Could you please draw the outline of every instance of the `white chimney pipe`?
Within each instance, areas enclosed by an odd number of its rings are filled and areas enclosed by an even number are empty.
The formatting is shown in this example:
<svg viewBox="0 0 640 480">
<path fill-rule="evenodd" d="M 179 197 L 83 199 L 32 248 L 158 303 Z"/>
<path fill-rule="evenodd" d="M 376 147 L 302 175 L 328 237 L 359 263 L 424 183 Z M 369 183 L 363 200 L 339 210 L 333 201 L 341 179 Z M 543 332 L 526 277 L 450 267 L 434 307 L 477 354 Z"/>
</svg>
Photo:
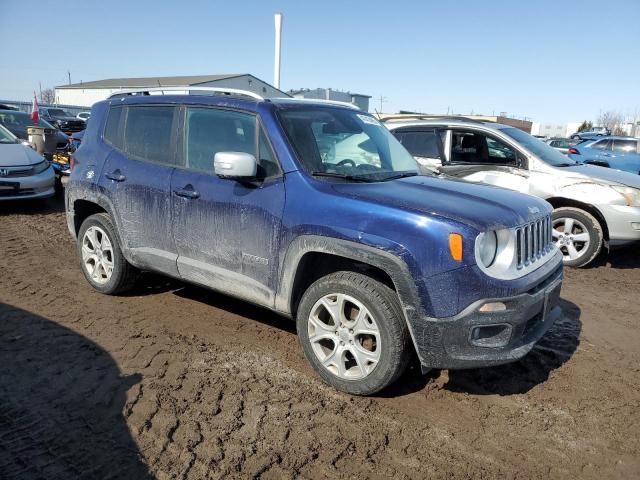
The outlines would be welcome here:
<svg viewBox="0 0 640 480">
<path fill-rule="evenodd" d="M 280 70 L 281 48 L 282 15 L 278 13 L 274 15 L 275 19 L 275 48 L 274 71 L 274 79 L 273 83 L 275 88 L 280 88 Z"/>
</svg>

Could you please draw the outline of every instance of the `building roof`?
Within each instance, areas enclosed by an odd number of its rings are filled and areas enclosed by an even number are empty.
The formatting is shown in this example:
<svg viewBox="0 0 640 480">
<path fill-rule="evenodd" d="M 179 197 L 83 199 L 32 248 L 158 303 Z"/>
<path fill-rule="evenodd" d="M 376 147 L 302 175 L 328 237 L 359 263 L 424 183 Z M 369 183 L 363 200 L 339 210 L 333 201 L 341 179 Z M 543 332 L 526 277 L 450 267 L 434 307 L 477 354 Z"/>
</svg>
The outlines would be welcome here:
<svg viewBox="0 0 640 480">
<path fill-rule="evenodd" d="M 291 96 L 292 95 L 307 93 L 313 91 L 325 91 L 330 90 L 334 92 L 348 94 L 346 95 L 368 98 L 372 98 L 372 96 L 364 94 L 349 92 L 351 91 L 344 91 L 332 89 L 323 88 L 319 88 L 311 89 L 293 89 L 288 92 Z"/>
<path fill-rule="evenodd" d="M 116 88 L 158 87 L 192 86 L 217 80 L 221 80 L 243 76 L 248 74 L 223 74 L 219 75 L 205 75 L 183 76 L 155 77 L 125 78 L 118 78 L 93 81 L 57 86 L 54 88 L 61 89 L 65 89 Z"/>
</svg>

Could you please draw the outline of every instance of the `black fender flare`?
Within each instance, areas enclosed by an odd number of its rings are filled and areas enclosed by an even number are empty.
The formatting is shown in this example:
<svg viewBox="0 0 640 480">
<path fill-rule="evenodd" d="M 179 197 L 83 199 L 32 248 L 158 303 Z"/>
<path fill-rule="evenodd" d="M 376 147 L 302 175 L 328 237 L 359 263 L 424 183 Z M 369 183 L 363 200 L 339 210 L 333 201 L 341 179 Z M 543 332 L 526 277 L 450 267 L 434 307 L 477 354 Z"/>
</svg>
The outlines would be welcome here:
<svg viewBox="0 0 640 480">
<path fill-rule="evenodd" d="M 381 269 L 389 275 L 395 287 L 399 300 L 416 352 L 419 352 L 414 334 L 416 322 L 423 322 L 424 314 L 423 306 L 414 279 L 405 260 L 393 252 L 352 241 L 316 235 L 301 235 L 291 242 L 281 263 L 279 288 L 275 300 L 275 310 L 292 316 L 291 308 L 293 291 L 297 270 L 304 255 L 311 252 L 333 255 L 360 262 Z"/>
</svg>

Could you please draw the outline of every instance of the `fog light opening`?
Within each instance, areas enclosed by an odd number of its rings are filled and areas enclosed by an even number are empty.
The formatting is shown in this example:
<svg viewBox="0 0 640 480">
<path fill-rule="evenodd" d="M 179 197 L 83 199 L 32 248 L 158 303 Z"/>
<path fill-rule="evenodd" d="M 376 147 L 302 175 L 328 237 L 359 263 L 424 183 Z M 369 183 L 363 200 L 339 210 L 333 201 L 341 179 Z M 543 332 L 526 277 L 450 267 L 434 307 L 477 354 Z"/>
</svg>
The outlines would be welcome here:
<svg viewBox="0 0 640 480">
<path fill-rule="evenodd" d="M 507 345 L 511 336 L 512 327 L 508 324 L 494 324 L 496 325 L 491 325 L 472 327 L 470 334 L 470 341 L 473 345 L 485 347 L 501 347 Z"/>
</svg>

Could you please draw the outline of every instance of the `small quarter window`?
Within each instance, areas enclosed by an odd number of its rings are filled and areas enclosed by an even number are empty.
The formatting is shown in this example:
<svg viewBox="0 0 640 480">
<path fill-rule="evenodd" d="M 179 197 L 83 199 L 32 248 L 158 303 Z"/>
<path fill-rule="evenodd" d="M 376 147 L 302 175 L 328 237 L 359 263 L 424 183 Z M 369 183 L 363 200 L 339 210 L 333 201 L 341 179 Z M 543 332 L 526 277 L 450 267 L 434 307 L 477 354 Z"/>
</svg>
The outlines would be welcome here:
<svg viewBox="0 0 640 480">
<path fill-rule="evenodd" d="M 106 142 L 119 149 L 123 149 L 120 126 L 123 118 L 123 113 L 124 109 L 121 107 L 112 107 L 109 112 L 107 119 L 103 137 Z"/>
</svg>

